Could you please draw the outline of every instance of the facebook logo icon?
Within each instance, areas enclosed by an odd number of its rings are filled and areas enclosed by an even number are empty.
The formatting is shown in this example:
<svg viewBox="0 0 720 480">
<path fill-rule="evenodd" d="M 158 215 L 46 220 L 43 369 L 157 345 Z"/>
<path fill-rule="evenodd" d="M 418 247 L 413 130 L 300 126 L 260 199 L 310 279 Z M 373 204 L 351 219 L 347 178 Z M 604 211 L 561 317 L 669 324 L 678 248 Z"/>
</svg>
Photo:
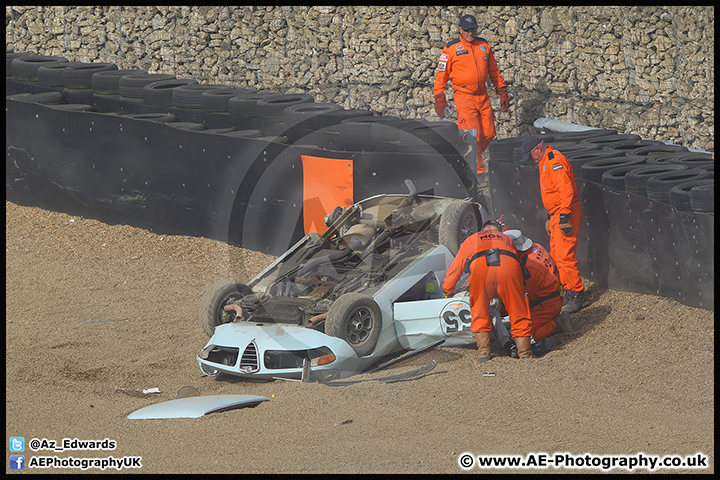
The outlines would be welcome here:
<svg viewBox="0 0 720 480">
<path fill-rule="evenodd" d="M 24 470 L 25 462 L 25 456 L 23 455 L 10 455 L 9 466 L 11 470 Z"/>
</svg>

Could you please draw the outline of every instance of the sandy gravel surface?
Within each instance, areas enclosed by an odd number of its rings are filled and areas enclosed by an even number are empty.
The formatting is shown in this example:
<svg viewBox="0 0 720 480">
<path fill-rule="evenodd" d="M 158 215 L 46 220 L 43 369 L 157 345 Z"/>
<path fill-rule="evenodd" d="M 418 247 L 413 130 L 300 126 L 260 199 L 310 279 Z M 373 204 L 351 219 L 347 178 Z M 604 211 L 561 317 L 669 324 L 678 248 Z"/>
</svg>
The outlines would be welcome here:
<svg viewBox="0 0 720 480">
<path fill-rule="evenodd" d="M 592 305 L 573 315 L 577 332 L 558 336 L 558 347 L 540 360 L 520 361 L 501 356 L 484 365 L 477 364 L 474 348 L 439 347 L 378 373 L 353 378 L 370 378 L 405 372 L 435 360 L 438 368 L 422 378 L 390 384 L 372 381 L 341 387 L 285 381 L 250 383 L 223 377 L 202 377 L 194 356 L 208 340 L 196 321 L 199 300 L 207 286 L 226 277 L 247 281 L 271 261 L 271 257 L 201 238 L 156 235 L 141 229 L 6 203 L 6 435 L 60 441 L 64 438 L 115 440 L 115 451 L 24 451 L 28 462 L 34 456 L 89 458 L 140 456 L 142 468 L 131 473 L 463 473 L 457 461 L 464 452 L 476 455 L 526 455 L 531 452 L 607 455 L 693 455 L 699 452 L 709 456 L 707 470 L 674 469 L 662 471 L 714 473 L 714 313 L 655 296 L 606 290 L 590 284 Z M 142 407 L 175 398 L 179 388 L 191 384 L 203 394 L 251 394 L 273 398 L 252 409 L 232 410 L 195 419 L 129 420 L 126 415 Z M 540 473 L 597 473 L 603 470 L 497 469 L 493 473 L 521 472 Z M 155 387 L 163 393 L 147 395 L 135 390 Z M 52 469 L 34 472 L 74 473 L 80 470 Z M 489 473 L 474 466 L 469 472 Z"/>
</svg>

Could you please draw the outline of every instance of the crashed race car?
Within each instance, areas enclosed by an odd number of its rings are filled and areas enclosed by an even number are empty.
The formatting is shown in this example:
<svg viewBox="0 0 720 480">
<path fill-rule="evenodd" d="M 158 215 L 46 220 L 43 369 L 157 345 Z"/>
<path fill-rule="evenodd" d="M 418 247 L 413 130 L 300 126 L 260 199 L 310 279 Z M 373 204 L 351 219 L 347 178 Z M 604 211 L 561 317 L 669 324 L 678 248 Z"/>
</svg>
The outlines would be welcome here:
<svg viewBox="0 0 720 480">
<path fill-rule="evenodd" d="M 470 200 L 417 194 L 411 181 L 406 180 L 409 195 L 386 194 L 370 197 L 347 208 L 338 207 L 324 219 L 328 229 L 321 235 L 311 231 L 247 284 L 225 279 L 209 287 L 201 300 L 198 317 L 202 328 L 211 338 L 197 356 L 200 368 L 207 375 L 230 374 L 250 379 L 301 378 L 304 367 L 312 380 L 326 381 L 350 376 L 365 371 L 385 358 L 402 351 L 422 348 L 442 340 L 449 346 L 475 344 L 470 329 L 470 305 L 467 290 L 445 299 L 441 286 L 448 268 L 463 241 L 478 230 L 491 217 L 482 206 Z"/>
</svg>

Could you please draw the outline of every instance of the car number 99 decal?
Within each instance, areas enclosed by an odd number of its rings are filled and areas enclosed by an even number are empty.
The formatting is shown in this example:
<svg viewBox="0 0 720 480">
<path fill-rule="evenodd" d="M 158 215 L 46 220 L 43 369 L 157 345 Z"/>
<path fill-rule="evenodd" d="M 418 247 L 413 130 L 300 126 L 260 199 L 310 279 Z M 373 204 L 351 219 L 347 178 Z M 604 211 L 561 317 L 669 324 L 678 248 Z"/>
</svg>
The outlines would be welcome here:
<svg viewBox="0 0 720 480">
<path fill-rule="evenodd" d="M 457 299 L 447 304 L 441 311 L 440 316 L 441 329 L 444 335 L 448 336 L 458 332 L 466 331 L 470 331 L 471 317 L 470 305 L 466 300 Z"/>
</svg>

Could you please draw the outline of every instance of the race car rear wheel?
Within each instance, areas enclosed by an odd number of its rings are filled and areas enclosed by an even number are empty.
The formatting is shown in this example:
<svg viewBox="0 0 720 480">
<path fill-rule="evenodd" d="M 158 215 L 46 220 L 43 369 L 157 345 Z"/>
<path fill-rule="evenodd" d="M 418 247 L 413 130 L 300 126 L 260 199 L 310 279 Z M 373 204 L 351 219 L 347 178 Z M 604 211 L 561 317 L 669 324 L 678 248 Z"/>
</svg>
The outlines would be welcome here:
<svg viewBox="0 0 720 480">
<path fill-rule="evenodd" d="M 339 297 L 330 308 L 325 323 L 325 333 L 345 340 L 354 350 L 358 356 L 362 357 L 372 352 L 378 340 L 382 326 L 382 314 L 380 308 L 375 300 L 368 296 L 357 293 L 348 293 Z"/>
<path fill-rule="evenodd" d="M 462 242 L 467 238 L 480 230 L 481 223 L 476 214 L 474 207 L 471 202 L 464 200 L 456 200 L 449 204 L 444 210 L 441 216 L 439 228 L 439 243 L 447 247 L 453 255 L 456 255 Z"/>
<path fill-rule="evenodd" d="M 200 302 L 198 319 L 201 327 L 206 334 L 210 337 L 214 334 L 215 327 L 221 324 L 233 322 L 236 316 L 235 312 L 231 311 L 229 312 L 224 310 L 224 306 L 236 303 L 245 296 L 251 294 L 252 290 L 245 284 L 231 280 L 221 280 L 208 287 L 203 296 Z"/>
</svg>

